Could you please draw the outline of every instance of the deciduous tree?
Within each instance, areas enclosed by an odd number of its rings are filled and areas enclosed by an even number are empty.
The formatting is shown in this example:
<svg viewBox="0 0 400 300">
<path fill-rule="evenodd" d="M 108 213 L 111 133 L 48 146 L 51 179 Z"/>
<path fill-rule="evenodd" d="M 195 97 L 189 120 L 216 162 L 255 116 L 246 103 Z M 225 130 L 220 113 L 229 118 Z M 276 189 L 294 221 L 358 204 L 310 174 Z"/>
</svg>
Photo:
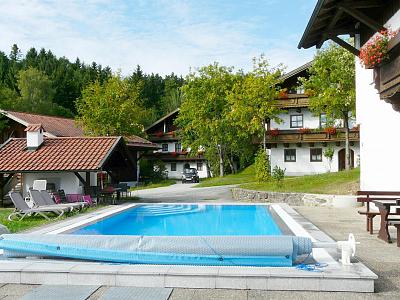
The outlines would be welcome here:
<svg viewBox="0 0 400 300">
<path fill-rule="evenodd" d="M 345 152 L 346 156 L 345 163 L 346 170 L 350 169 L 351 163 L 349 136 L 349 118 L 355 115 L 355 68 L 354 55 L 338 45 L 332 43 L 326 48 L 316 53 L 313 64 L 309 70 L 310 75 L 309 79 L 301 79 L 305 89 L 310 91 L 310 109 L 318 114 L 325 112 L 327 116 L 333 119 L 342 119 L 343 125 L 345 132 Z"/>
</svg>

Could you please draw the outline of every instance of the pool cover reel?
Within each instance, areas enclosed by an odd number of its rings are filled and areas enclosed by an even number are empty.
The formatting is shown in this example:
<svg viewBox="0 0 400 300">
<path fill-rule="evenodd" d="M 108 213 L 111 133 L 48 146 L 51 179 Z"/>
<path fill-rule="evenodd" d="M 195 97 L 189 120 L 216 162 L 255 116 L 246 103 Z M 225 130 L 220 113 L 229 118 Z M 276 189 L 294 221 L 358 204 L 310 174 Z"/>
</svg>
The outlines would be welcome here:
<svg viewBox="0 0 400 300">
<path fill-rule="evenodd" d="M 65 234 L 53 235 L 25 234 L 6 234 L 1 236 L 0 243 L 0 248 L 4 250 L 4 255 L 8 257 L 25 257 L 30 256 L 67 258 L 120 263 L 141 264 L 169 264 L 243 266 L 292 266 L 298 256 L 309 255 L 312 251 L 312 242 L 310 238 L 294 236 L 153 236 L 89 235 L 81 236 Z"/>
</svg>

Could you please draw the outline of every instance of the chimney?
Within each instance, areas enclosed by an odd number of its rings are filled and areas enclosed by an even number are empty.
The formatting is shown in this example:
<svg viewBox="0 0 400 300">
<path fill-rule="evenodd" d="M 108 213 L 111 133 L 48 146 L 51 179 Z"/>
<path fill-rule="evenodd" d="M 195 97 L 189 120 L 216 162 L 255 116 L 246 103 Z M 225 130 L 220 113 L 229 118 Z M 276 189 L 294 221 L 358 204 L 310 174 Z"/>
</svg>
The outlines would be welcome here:
<svg viewBox="0 0 400 300">
<path fill-rule="evenodd" d="M 31 124 L 27 126 L 25 130 L 26 134 L 27 148 L 29 150 L 33 150 L 33 151 L 40 147 L 43 142 L 43 134 L 44 130 L 41 124 Z"/>
</svg>

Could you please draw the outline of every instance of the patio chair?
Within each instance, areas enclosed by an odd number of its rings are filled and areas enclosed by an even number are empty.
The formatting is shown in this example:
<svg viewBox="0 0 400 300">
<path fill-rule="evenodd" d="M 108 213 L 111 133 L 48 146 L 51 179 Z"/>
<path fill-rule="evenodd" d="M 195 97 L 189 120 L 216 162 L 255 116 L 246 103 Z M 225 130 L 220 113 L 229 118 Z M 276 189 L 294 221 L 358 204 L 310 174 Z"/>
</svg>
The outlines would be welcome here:
<svg viewBox="0 0 400 300">
<path fill-rule="evenodd" d="M 73 205 L 68 205 L 52 204 L 48 204 L 41 194 L 42 193 L 37 190 L 29 190 L 29 194 L 31 199 L 35 205 L 36 207 L 43 208 L 55 209 L 62 210 L 65 212 L 72 212 L 74 208 Z"/>
<path fill-rule="evenodd" d="M 55 208 L 47 208 L 49 207 L 43 208 L 38 207 L 36 208 L 30 208 L 27 204 L 19 192 L 9 192 L 10 199 L 11 199 L 15 207 L 15 210 L 8 216 L 8 220 L 11 221 L 14 216 L 20 217 L 19 218 L 19 220 L 22 220 L 27 216 L 38 214 L 48 220 L 50 220 L 50 218 L 44 213 L 53 213 L 57 215 L 57 218 L 61 217 L 64 213 L 64 210 Z"/>
<path fill-rule="evenodd" d="M 45 204 L 46 202 L 46 205 L 56 205 L 64 207 L 70 207 L 78 209 L 82 209 L 86 206 L 89 205 L 85 202 L 81 202 L 67 203 L 62 204 L 64 203 L 57 204 L 52 198 L 52 197 L 47 191 L 43 190 L 39 192 L 40 193 L 44 201 Z"/>
</svg>

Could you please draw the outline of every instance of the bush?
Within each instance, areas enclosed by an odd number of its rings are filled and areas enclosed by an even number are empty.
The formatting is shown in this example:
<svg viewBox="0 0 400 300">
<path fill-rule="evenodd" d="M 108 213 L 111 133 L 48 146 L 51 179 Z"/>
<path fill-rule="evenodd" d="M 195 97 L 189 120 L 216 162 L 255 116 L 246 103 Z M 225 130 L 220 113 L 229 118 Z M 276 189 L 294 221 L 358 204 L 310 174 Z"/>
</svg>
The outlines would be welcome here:
<svg viewBox="0 0 400 300">
<path fill-rule="evenodd" d="M 280 167 L 276 166 L 275 166 L 272 171 L 272 177 L 279 187 L 281 185 L 283 180 L 285 176 L 285 173 L 286 169 L 281 169 Z"/>
<path fill-rule="evenodd" d="M 155 183 L 165 180 L 168 176 L 168 173 L 164 163 L 160 160 L 153 160 L 141 159 L 140 162 L 140 181 L 146 182 L 146 183 L 150 182 Z"/>
<path fill-rule="evenodd" d="M 258 182 L 265 182 L 269 180 L 270 178 L 270 165 L 269 158 L 265 151 L 261 148 L 257 153 L 255 159 L 255 177 Z"/>
</svg>

